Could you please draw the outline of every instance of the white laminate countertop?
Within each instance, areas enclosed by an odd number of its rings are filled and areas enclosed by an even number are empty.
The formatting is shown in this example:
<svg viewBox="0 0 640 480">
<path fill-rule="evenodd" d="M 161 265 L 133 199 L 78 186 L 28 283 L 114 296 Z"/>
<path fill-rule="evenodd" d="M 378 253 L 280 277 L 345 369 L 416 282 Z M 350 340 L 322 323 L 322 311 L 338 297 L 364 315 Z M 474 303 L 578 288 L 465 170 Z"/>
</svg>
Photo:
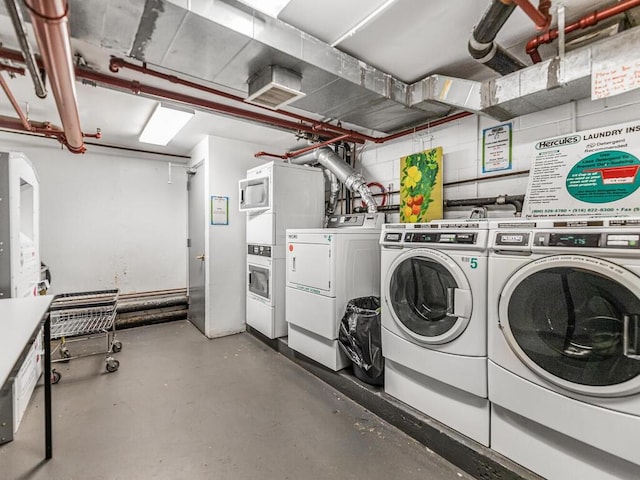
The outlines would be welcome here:
<svg viewBox="0 0 640 480">
<path fill-rule="evenodd" d="M 31 297 L 0 299 L 0 387 L 4 384 L 10 374 L 12 369 L 37 326 L 47 311 L 53 299 L 52 295 Z"/>
</svg>

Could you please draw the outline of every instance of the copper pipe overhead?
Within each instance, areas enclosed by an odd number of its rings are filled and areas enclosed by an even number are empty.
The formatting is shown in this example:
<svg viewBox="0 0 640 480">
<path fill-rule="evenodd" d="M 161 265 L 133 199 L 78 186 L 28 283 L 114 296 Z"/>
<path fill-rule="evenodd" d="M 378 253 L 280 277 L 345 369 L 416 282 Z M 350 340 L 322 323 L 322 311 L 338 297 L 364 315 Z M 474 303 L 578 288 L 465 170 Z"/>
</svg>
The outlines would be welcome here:
<svg viewBox="0 0 640 480">
<path fill-rule="evenodd" d="M 640 6 L 640 0 L 623 0 L 604 9 L 595 11 L 570 24 L 566 25 L 563 32 L 567 34 L 580 29 L 584 29 L 595 25 L 601 21 L 624 12 L 632 8 Z M 550 43 L 559 36 L 558 28 L 553 28 L 547 32 L 531 39 L 526 46 L 526 52 L 531 58 L 534 63 L 540 63 L 542 59 L 538 51 L 538 47 L 543 44 Z"/>
<path fill-rule="evenodd" d="M 0 86 L 9 100 L 12 106 L 18 115 L 19 119 L 25 131 L 34 131 L 28 120 L 24 114 L 16 99 L 13 95 L 3 75 L 0 74 Z"/>
<path fill-rule="evenodd" d="M 538 8 L 534 7 L 529 0 L 513 0 L 513 3 L 517 4 L 529 17 L 534 23 L 538 30 L 544 30 L 548 28 L 551 22 L 551 16 L 549 12 L 551 5 L 551 0 L 540 0 Z"/>
<path fill-rule="evenodd" d="M 78 153 L 83 153 L 86 149 L 80 124 L 75 86 L 75 79 L 68 19 L 68 2 L 64 0 L 26 0 L 25 5 L 29 11 L 40 53 L 52 90 L 60 117 L 64 132 L 64 141 L 71 152 Z"/>
</svg>

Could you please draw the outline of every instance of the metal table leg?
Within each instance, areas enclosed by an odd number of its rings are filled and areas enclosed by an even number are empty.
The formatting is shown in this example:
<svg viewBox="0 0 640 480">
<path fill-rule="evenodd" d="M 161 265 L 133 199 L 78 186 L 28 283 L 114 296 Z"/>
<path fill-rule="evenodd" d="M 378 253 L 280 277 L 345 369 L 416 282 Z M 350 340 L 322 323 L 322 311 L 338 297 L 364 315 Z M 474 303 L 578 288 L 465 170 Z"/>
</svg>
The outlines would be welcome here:
<svg viewBox="0 0 640 480">
<path fill-rule="evenodd" d="M 44 324 L 44 376 L 45 398 L 45 443 L 46 459 L 52 459 L 52 413 L 51 390 L 51 349 L 50 318 L 49 314 L 47 314 Z"/>
</svg>

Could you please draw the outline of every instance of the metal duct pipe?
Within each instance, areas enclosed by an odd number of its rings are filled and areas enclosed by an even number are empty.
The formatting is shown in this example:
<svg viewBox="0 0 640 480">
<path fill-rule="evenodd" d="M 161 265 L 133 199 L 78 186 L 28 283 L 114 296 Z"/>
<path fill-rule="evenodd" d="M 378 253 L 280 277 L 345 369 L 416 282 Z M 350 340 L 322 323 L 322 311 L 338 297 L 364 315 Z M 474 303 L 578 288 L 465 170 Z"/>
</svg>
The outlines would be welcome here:
<svg viewBox="0 0 640 480">
<path fill-rule="evenodd" d="M 524 195 L 502 195 L 494 197 L 488 197 L 468 199 L 450 200 L 446 200 L 443 202 L 445 207 L 449 208 L 456 207 L 474 207 L 492 205 L 511 205 L 515 208 L 517 213 L 521 213 L 523 204 L 525 197 Z"/>
<path fill-rule="evenodd" d="M 324 171 L 326 177 L 330 185 L 330 194 L 328 204 L 326 210 L 326 214 L 327 218 L 333 214 L 336 210 L 340 188 L 340 184 L 335 174 L 330 170 L 325 168 Z"/>
<path fill-rule="evenodd" d="M 21 49 L 23 53 L 26 65 L 30 73 L 34 86 L 36 95 L 40 98 L 45 98 L 47 94 L 46 88 L 37 65 L 34 53 L 31 47 L 25 28 L 24 20 L 21 12 L 17 4 L 17 0 L 5 0 L 5 4 L 13 25 Z"/>
<path fill-rule="evenodd" d="M 86 150 L 83 140 L 83 135 L 80 125 L 76 96 L 74 67 L 70 41 L 70 36 L 68 18 L 68 2 L 64 0 L 29 0 L 24 3 L 30 13 L 31 20 L 45 69 L 49 79 L 65 135 L 64 142 L 71 152 L 82 153 Z"/>
<path fill-rule="evenodd" d="M 512 13 L 517 5 L 510 0 L 493 0 L 472 32 L 468 45 L 468 49 L 472 57 L 479 62 L 484 64 L 503 76 L 512 73 L 525 67 L 525 65 L 501 47 L 494 41 L 498 33 Z"/>
<path fill-rule="evenodd" d="M 329 147 L 323 147 L 288 160 L 295 164 L 309 164 L 318 163 L 323 167 L 331 171 L 337 178 L 341 182 L 351 191 L 359 194 L 367 206 L 368 213 L 377 213 L 377 207 L 375 200 L 363 176 L 355 171 L 352 167 L 345 162 Z"/>
</svg>

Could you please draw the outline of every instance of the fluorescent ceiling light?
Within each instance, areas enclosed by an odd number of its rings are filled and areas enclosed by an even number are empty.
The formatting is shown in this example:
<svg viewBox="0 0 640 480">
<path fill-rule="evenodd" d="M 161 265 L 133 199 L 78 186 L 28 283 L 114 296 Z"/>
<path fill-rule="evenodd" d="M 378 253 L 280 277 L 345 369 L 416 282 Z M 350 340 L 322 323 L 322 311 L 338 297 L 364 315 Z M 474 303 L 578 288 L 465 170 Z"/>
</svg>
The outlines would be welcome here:
<svg viewBox="0 0 640 480">
<path fill-rule="evenodd" d="M 257 10 L 276 19 L 279 14 L 288 4 L 291 0 L 239 0 L 243 3 Z"/>
<path fill-rule="evenodd" d="M 397 0 L 387 0 L 387 1 L 358 23 L 358 24 L 346 32 L 333 42 L 331 43 L 331 47 L 334 47 L 342 42 L 346 39 L 354 35 L 357 31 L 361 29 L 372 21 L 392 4 Z"/>
<path fill-rule="evenodd" d="M 159 102 L 156 108 L 144 128 L 139 138 L 140 142 L 166 146 L 174 137 L 186 124 L 194 115 L 194 111 L 187 108 L 173 107 Z"/>
</svg>

